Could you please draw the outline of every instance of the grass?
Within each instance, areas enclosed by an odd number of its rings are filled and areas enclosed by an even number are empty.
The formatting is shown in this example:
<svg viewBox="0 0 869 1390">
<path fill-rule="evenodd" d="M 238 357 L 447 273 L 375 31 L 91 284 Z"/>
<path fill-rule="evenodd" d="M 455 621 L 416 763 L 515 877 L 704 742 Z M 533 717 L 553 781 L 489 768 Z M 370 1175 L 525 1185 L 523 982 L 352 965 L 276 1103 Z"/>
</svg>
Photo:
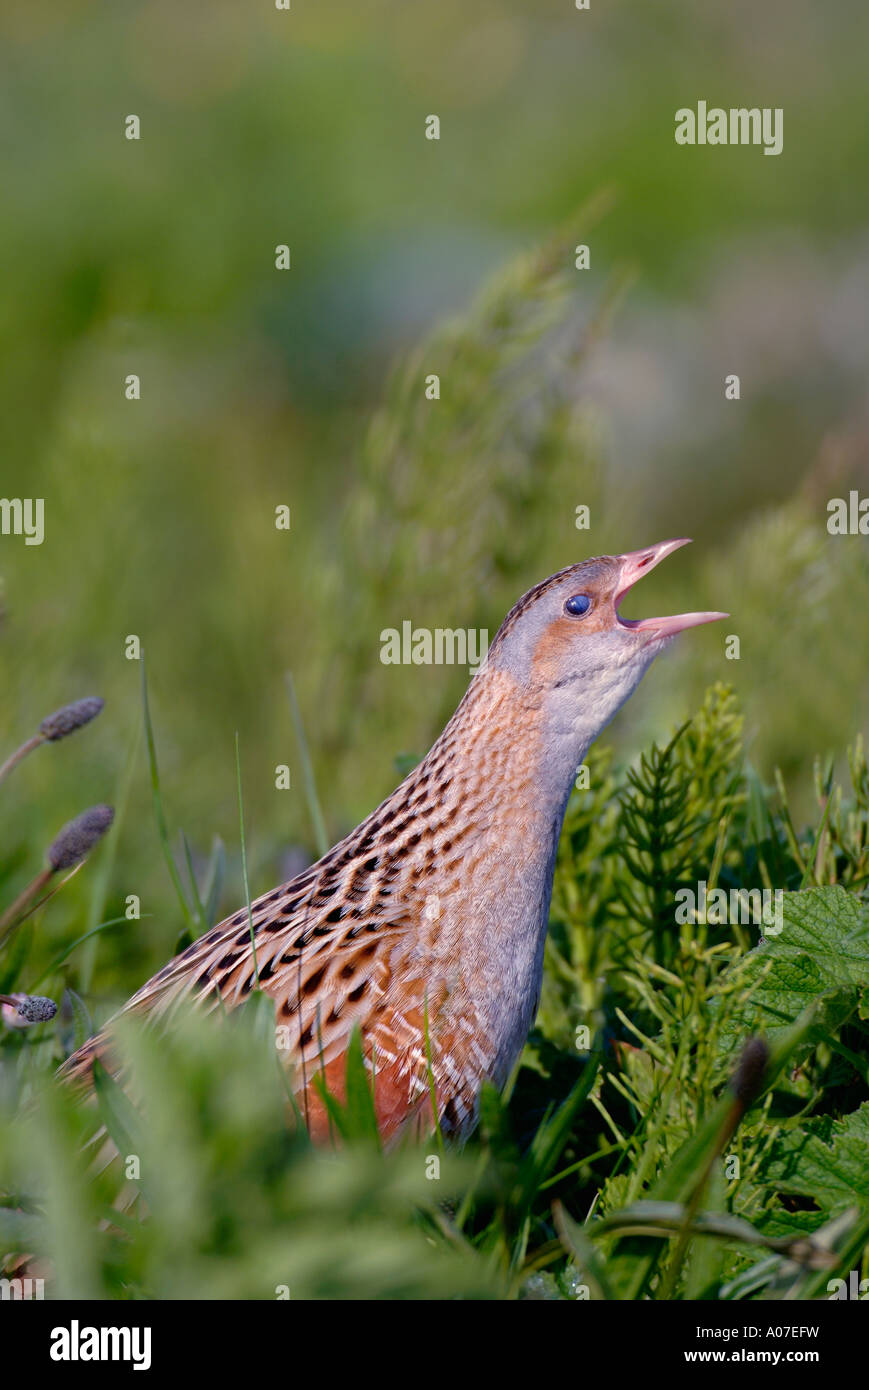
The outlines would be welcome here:
<svg viewBox="0 0 869 1390">
<path fill-rule="evenodd" d="M 76 972 L 77 949 L 121 921 L 113 918 L 69 942 L 38 978 L 30 979 L 28 950 L 5 951 L 3 992 L 62 991 L 55 1023 L 5 1030 L 1 1041 L 0 1228 L 9 1271 L 24 1257 L 48 1271 L 50 1292 L 105 1297 L 281 1297 L 285 1287 L 296 1297 L 711 1299 L 822 1296 L 828 1280 L 865 1266 L 869 1236 L 869 1190 L 863 1169 L 861 1139 L 869 1120 L 862 999 L 869 977 L 865 860 L 869 803 L 862 748 L 852 751 L 848 787 L 819 774 L 817 821 L 798 833 L 779 785 L 763 788 L 741 758 L 741 718 L 729 690 L 716 686 L 693 719 L 620 771 L 604 749 L 590 759 L 591 786 L 573 795 L 559 852 L 542 1008 L 521 1064 L 504 1093 L 484 1088 L 477 1133 L 461 1149 L 436 1135 L 382 1152 L 359 1035 L 348 1053 L 346 1100 L 325 1096 L 337 1149 L 315 1152 L 287 1101 L 286 1075 L 275 1053 L 273 1003 L 258 991 L 234 1013 L 212 1020 L 180 1014 L 167 1035 L 130 1020 L 120 1036 L 124 1088 L 101 1070 L 95 1091 L 98 1113 L 120 1156 L 97 1172 L 87 1156 L 95 1116 L 51 1079 L 56 1062 L 83 1039 L 96 1005 Z M 769 879 L 786 887 L 783 931 L 758 945 L 755 925 L 695 922 L 676 930 L 672 907 L 678 887 L 700 878 L 750 887 Z M 146 704 L 142 698 L 157 824 L 167 828 Z M 240 753 L 236 744 L 242 891 L 249 901 Z M 808 1191 L 801 1177 L 801 1152 L 818 1168 Z"/>
<path fill-rule="evenodd" d="M 309 6 L 306 39 L 317 59 L 288 84 L 284 53 L 226 8 L 215 47 L 168 72 L 156 109 L 193 99 L 197 112 L 127 149 L 116 115 L 141 77 L 134 9 L 98 34 L 90 21 L 13 28 L 12 94 L 61 115 L 71 138 L 50 143 L 27 121 L 3 150 L 19 213 L 7 222 L 2 303 L 16 349 L 0 379 L 8 493 L 44 495 L 51 524 L 44 548 L 4 538 L 0 610 L 3 646 L 0 898 L 13 904 L 57 827 L 85 805 L 112 799 L 116 823 L 88 862 L 2 944 L 0 992 L 49 989 L 60 1005 L 55 1023 L 0 1031 L 0 1217 L 6 1250 L 41 1252 L 56 1292 L 118 1296 L 384 1296 L 813 1297 L 829 1272 L 799 1263 L 793 1240 L 826 1243 L 843 1271 L 864 1263 L 866 1194 L 859 1163 L 867 1079 L 861 947 L 869 869 L 869 778 L 856 724 L 866 706 L 869 571 L 863 539 L 826 536 L 826 495 L 860 484 L 863 384 L 842 288 L 864 272 L 866 86 L 859 67 L 867 18 L 858 8 L 830 35 L 837 61 L 820 65 L 810 11 L 775 36 L 784 105 L 815 89 L 814 118 L 781 162 L 739 151 L 688 170 L 667 114 L 682 101 L 686 44 L 716 55 L 712 75 L 723 91 L 754 82 L 757 59 L 734 9 L 698 28 L 685 0 L 659 25 L 633 0 L 604 46 L 588 43 L 570 5 L 498 27 L 509 58 L 467 102 L 467 60 L 437 6 L 403 19 L 373 66 L 366 27 Z M 508 1092 L 484 1095 L 480 1131 L 466 1148 L 378 1153 L 355 1065 L 352 1113 L 333 1111 L 344 1149 L 324 1159 L 286 1125 L 263 998 L 240 1010 L 234 1034 L 185 1025 L 175 1039 L 129 1038 L 142 1111 L 140 1200 L 122 1214 L 114 1168 L 94 1179 L 78 1157 L 89 1124 L 49 1082 L 57 1061 L 168 957 L 260 885 L 277 882 L 286 846 L 321 854 L 328 842 L 314 771 L 337 837 L 391 789 L 393 760 L 412 763 L 453 709 L 464 678 L 458 670 L 388 681 L 374 658 L 383 624 L 492 628 L 524 587 L 565 562 L 686 530 L 706 541 L 653 583 L 732 612 L 745 657 L 728 667 L 746 713 L 748 758 L 735 705 L 718 690 L 682 725 L 722 666 L 710 635 L 678 654 L 678 680 L 656 684 L 592 756 L 593 785 L 572 800 L 560 850 L 539 1022 Z M 721 430 L 719 369 L 708 358 L 688 398 L 685 349 L 668 341 L 683 312 L 703 326 L 688 342 L 726 341 L 742 257 L 759 258 L 769 284 L 745 340 L 778 344 L 782 302 L 807 307 L 807 355 L 773 352 Z M 787 889 L 786 934 L 760 947 L 749 923 L 672 922 L 674 893 L 700 880 L 727 888 Z M 100 724 L 52 751 L 27 723 L 37 693 L 60 700 L 70 686 L 106 695 Z M 526 246 L 598 188 L 608 187 L 541 248 L 516 256 L 469 306 L 412 348 L 410 338 L 512 248 Z M 614 346 L 618 399 L 606 410 L 585 371 L 636 267 L 642 280 Z M 443 158 L 420 160 L 418 92 L 406 65 L 421 54 L 445 105 Z M 740 1048 L 760 1029 L 771 1047 L 765 1083 L 724 1140 Z M 274 280 L 276 189 L 299 189 L 309 212 L 293 229 L 293 276 Z M 305 796 L 283 799 L 263 770 L 287 761 L 286 667 Z M 118 655 L 131 626 L 149 652 L 152 708 L 138 716 L 135 666 Z M 117 387 L 130 355 L 145 366 L 143 399 L 131 409 Z M 148 21 L 167 52 L 191 42 L 165 8 Z M 577 62 L 589 64 L 598 119 L 577 119 Z M 656 425 L 661 438 L 650 454 L 631 441 L 630 420 Z M 292 502 L 293 534 L 275 532 L 273 502 Z M 232 759 L 233 729 L 245 747 L 245 803 Z M 576 242 L 592 244 L 593 274 L 575 273 Z M 575 504 L 591 506 L 592 536 L 575 532 Z M 318 111 L 315 153 L 296 136 Z M 436 405 L 420 389 L 429 372 L 442 380 Z M 299 711 L 317 711 L 309 750 Z"/>
</svg>

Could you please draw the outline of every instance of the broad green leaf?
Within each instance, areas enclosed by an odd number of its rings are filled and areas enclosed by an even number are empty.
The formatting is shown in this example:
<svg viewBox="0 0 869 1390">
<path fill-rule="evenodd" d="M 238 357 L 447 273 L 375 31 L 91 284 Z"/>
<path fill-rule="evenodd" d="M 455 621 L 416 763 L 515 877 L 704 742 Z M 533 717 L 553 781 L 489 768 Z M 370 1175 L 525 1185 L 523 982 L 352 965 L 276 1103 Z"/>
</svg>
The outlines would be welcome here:
<svg viewBox="0 0 869 1390">
<path fill-rule="evenodd" d="M 869 1208 L 869 1101 L 840 1120 L 827 1116 L 806 1121 L 800 1128 L 788 1131 L 777 1140 L 762 1170 L 762 1179 L 781 1192 L 813 1198 L 824 1211 L 835 1212 L 857 1202 Z"/>
<path fill-rule="evenodd" d="M 855 896 L 836 886 L 783 894 L 781 933 L 767 936 L 738 967 L 751 991 L 743 1007 L 736 1010 L 724 1024 L 725 1043 L 737 1047 L 747 1034 L 762 1032 L 772 1041 L 811 1004 L 815 1003 L 813 1026 L 803 1045 L 806 1052 L 822 1038 L 838 1028 L 858 1006 L 864 989 L 869 985 L 869 911 Z"/>
</svg>

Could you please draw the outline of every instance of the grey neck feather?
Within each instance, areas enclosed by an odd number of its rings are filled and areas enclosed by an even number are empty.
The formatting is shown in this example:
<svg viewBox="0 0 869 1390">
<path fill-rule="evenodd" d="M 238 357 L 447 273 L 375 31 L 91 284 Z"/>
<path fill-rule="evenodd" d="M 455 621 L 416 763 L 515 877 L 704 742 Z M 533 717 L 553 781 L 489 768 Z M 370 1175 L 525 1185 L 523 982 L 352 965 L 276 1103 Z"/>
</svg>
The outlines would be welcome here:
<svg viewBox="0 0 869 1390">
<path fill-rule="evenodd" d="M 547 811 L 557 816 L 556 839 L 559 834 L 569 796 L 588 749 L 636 688 L 654 658 L 654 650 L 647 649 L 620 665 L 578 674 L 576 678 L 555 687 L 550 691 L 544 705 L 546 755 L 541 770 L 541 789 Z"/>
</svg>

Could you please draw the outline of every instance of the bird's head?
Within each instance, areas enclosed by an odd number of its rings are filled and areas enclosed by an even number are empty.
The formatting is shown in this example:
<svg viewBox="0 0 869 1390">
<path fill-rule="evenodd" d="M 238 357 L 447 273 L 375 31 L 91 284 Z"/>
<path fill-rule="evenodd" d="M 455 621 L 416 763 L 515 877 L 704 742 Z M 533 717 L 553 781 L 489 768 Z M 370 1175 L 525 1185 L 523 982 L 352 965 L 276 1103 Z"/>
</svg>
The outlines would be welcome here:
<svg viewBox="0 0 869 1390">
<path fill-rule="evenodd" d="M 688 540 L 674 539 L 621 555 L 597 557 L 568 567 L 527 591 L 507 616 L 488 651 L 488 668 L 507 672 L 540 703 L 557 728 L 586 727 L 593 738 L 629 696 L 656 655 L 679 631 L 728 616 L 719 612 L 697 612 L 635 620 L 622 618 L 618 607 L 635 582 Z"/>
</svg>

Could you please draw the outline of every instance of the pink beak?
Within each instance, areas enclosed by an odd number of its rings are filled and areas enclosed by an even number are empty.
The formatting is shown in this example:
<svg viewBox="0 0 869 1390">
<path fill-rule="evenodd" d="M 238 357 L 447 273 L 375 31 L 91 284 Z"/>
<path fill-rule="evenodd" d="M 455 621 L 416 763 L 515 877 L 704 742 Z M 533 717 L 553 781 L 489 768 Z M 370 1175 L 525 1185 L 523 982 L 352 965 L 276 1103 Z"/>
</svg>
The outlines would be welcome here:
<svg viewBox="0 0 869 1390">
<path fill-rule="evenodd" d="M 614 603 L 616 610 L 624 596 L 642 576 L 651 570 L 672 552 L 690 542 L 688 538 L 668 540 L 638 551 L 629 552 L 617 558 L 621 561 L 621 573 L 617 590 L 614 595 Z M 685 629 L 718 620 L 730 616 L 722 612 L 696 612 L 669 616 L 632 620 L 622 618 L 617 614 L 618 621 L 622 626 L 639 631 L 648 631 L 652 637 L 669 637 Z"/>
</svg>

